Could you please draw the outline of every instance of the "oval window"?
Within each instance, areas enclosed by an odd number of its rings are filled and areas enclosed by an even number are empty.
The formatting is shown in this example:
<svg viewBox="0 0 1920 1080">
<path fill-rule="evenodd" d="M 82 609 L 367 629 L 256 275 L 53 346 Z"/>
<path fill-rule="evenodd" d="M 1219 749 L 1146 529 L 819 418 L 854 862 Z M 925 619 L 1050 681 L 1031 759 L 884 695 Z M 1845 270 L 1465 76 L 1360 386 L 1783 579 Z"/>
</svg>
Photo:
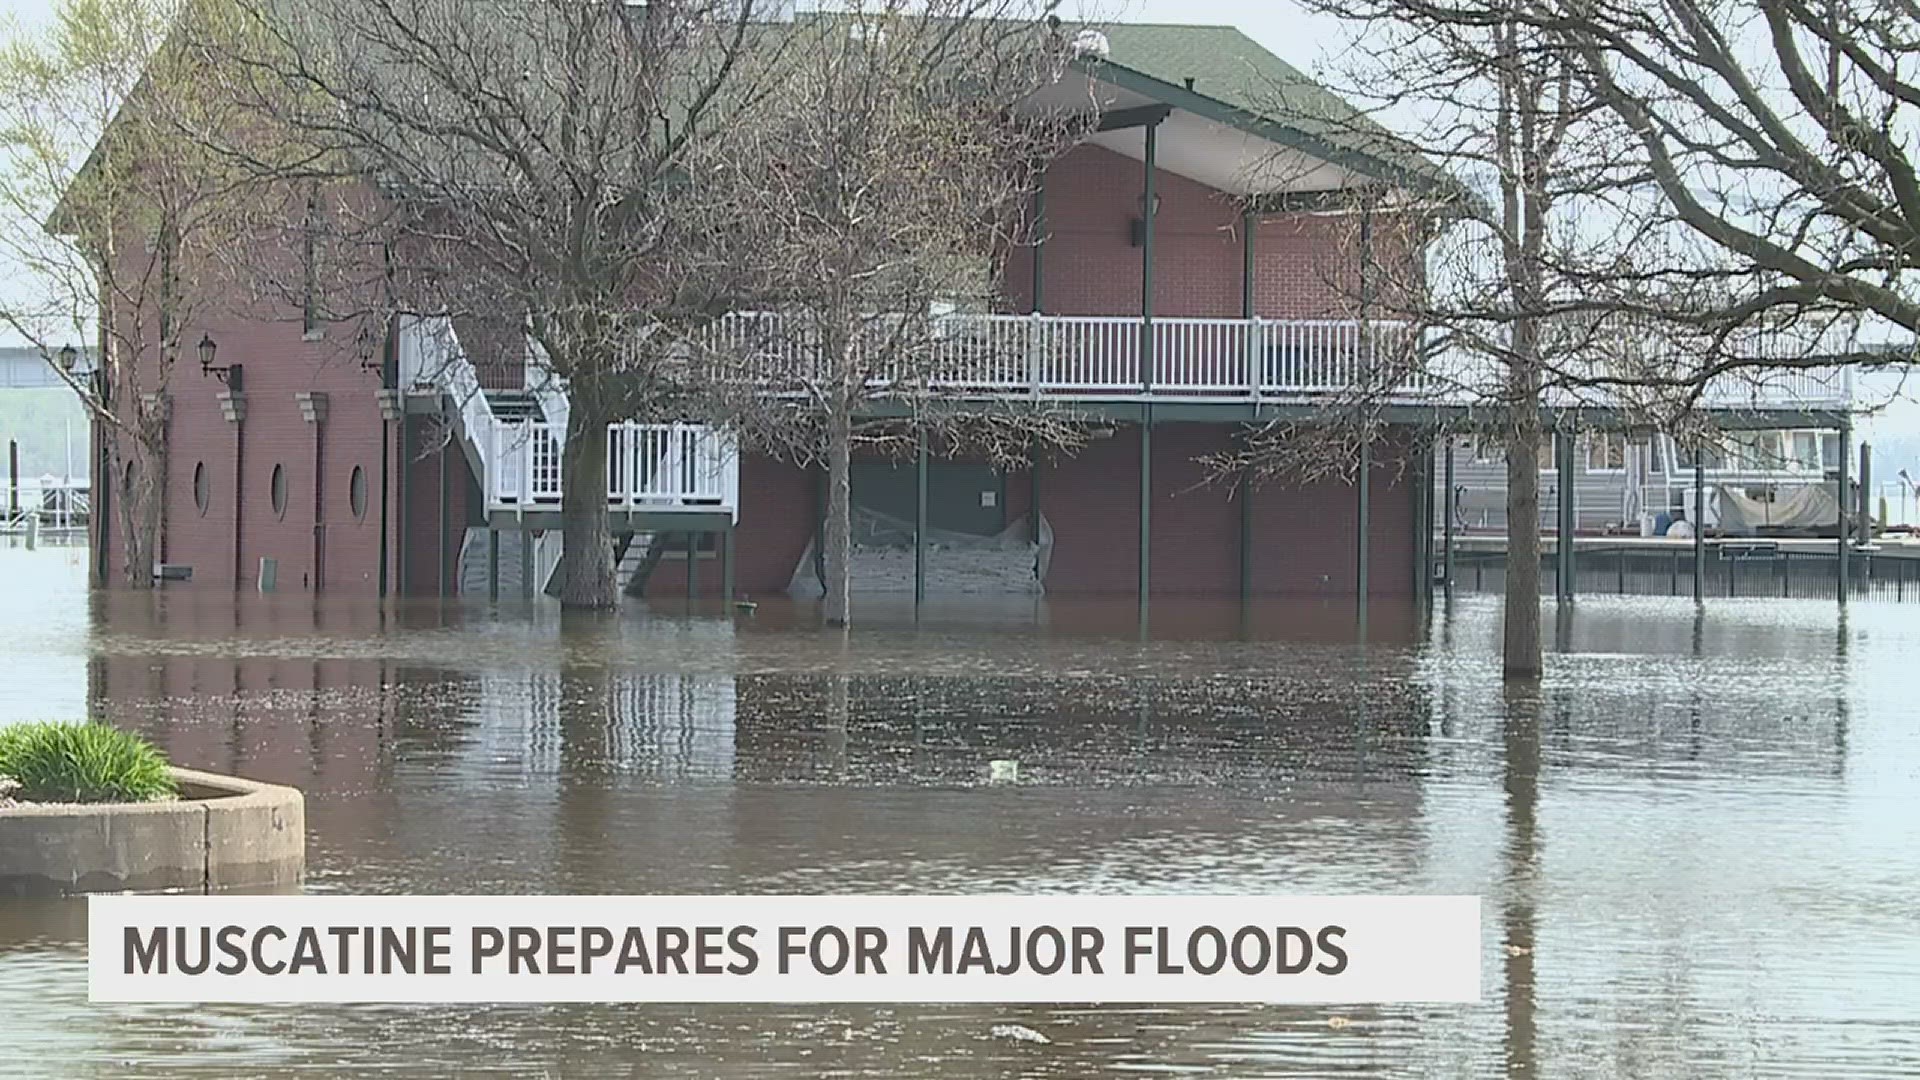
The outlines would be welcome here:
<svg viewBox="0 0 1920 1080">
<path fill-rule="evenodd" d="M 356 464 L 351 471 L 349 485 L 350 508 L 356 520 L 364 521 L 367 507 L 367 482 L 364 469 Z"/>
<path fill-rule="evenodd" d="M 287 498 L 287 490 L 284 466 L 276 464 L 272 471 L 270 482 L 270 496 L 272 509 L 276 516 L 284 517 Z"/>
<path fill-rule="evenodd" d="M 192 490 L 194 503 L 198 512 L 204 516 L 208 509 L 210 500 L 210 480 L 204 462 L 197 462 L 193 471 Z"/>
</svg>

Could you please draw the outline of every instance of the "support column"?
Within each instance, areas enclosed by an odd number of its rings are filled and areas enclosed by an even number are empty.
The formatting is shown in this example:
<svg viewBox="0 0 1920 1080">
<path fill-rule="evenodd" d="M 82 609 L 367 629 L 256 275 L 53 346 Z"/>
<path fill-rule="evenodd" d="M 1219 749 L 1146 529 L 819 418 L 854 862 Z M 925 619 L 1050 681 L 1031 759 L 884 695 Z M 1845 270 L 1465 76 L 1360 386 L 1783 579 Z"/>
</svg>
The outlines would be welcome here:
<svg viewBox="0 0 1920 1080">
<path fill-rule="evenodd" d="M 914 543 L 914 594 L 916 606 L 925 601 L 926 555 L 926 537 L 928 529 L 928 453 L 926 433 L 923 429 L 917 435 L 915 493 L 916 497 Z"/>
<path fill-rule="evenodd" d="M 1870 544 L 1873 539 L 1872 520 L 1872 449 L 1870 444 L 1864 441 L 1859 445 L 1858 456 L 1859 463 L 1856 506 L 1858 525 L 1855 535 L 1859 544 L 1864 545 Z M 1871 558 L 1870 553 L 1867 558 L 1868 581 L 1871 582 Z"/>
<path fill-rule="evenodd" d="M 402 399 L 402 410 L 398 418 L 398 453 L 396 487 L 397 518 L 395 566 L 396 570 L 396 590 L 400 596 L 410 596 L 411 576 L 408 564 L 411 546 L 409 532 L 412 516 L 409 500 L 410 496 L 411 422 L 409 415 L 404 411 L 404 399 Z"/>
<path fill-rule="evenodd" d="M 1039 451 L 1035 449 L 1029 453 L 1030 500 L 1029 517 L 1029 531 L 1030 541 L 1037 545 L 1042 542 L 1042 508 Z"/>
<path fill-rule="evenodd" d="M 733 524 L 729 524 L 719 535 L 717 539 L 722 546 L 722 592 L 724 601 L 731 602 L 735 594 L 735 533 Z"/>
<path fill-rule="evenodd" d="M 1693 532 L 1694 545 L 1693 594 L 1696 604 L 1704 601 L 1705 559 L 1705 527 L 1704 457 L 1706 448 L 1703 443 L 1695 448 L 1696 460 L 1694 472 L 1694 486 L 1695 490 Z"/>
<path fill-rule="evenodd" d="M 490 602 L 497 602 L 499 598 L 499 532 L 490 526 L 487 531 L 488 551 L 488 595 Z"/>
<path fill-rule="evenodd" d="M 1251 209 L 1243 211 L 1241 224 L 1243 240 L 1242 251 L 1243 271 L 1241 306 L 1243 319 L 1251 320 L 1256 317 L 1255 302 L 1255 273 L 1256 267 L 1255 250 L 1258 219 Z"/>
<path fill-rule="evenodd" d="M 533 531 L 523 528 L 517 531 L 520 539 L 520 555 L 522 590 L 522 599 L 531 602 L 539 591 L 540 584 L 535 581 L 534 535 Z"/>
<path fill-rule="evenodd" d="M 1043 170 L 1034 192 L 1032 202 L 1032 263 L 1031 314 L 1043 313 L 1043 301 L 1045 226 L 1045 178 Z"/>
<path fill-rule="evenodd" d="M 1138 601 L 1143 620 L 1148 605 L 1150 590 L 1151 472 L 1152 444 L 1151 440 L 1152 408 L 1149 403 L 1142 406 L 1142 420 L 1140 428 L 1140 480 L 1138 510 Z"/>
<path fill-rule="evenodd" d="M 1356 601 L 1363 618 L 1367 606 L 1370 589 L 1370 534 L 1371 516 L 1370 509 L 1372 458 L 1370 439 L 1363 436 L 1358 452 L 1359 460 L 1357 482 Z"/>
<path fill-rule="evenodd" d="M 1430 546 L 1432 529 L 1429 514 L 1431 475 L 1427 467 L 1427 457 L 1424 451 L 1413 468 L 1402 475 L 1412 479 L 1410 497 L 1413 503 L 1414 540 L 1413 590 L 1416 608 L 1423 608 L 1430 591 L 1426 578 L 1431 569 Z"/>
<path fill-rule="evenodd" d="M 1450 433 L 1447 439 L 1444 470 L 1445 486 L 1443 512 L 1444 516 L 1443 565 L 1443 579 L 1447 593 L 1451 595 L 1455 581 L 1455 500 L 1456 496 L 1455 457 L 1455 441 Z"/>
<path fill-rule="evenodd" d="M 1850 415 L 1843 415 L 1839 429 L 1839 441 L 1837 491 L 1838 514 L 1837 565 L 1837 599 L 1843 604 L 1847 601 L 1850 588 L 1849 543 L 1849 501 L 1850 495 L 1849 459 L 1851 451 L 1852 424 Z"/>
<path fill-rule="evenodd" d="M 690 603 L 697 599 L 699 575 L 699 544 L 700 534 L 690 530 L 686 535 L 686 551 L 687 557 L 686 580 L 687 599 Z"/>
<path fill-rule="evenodd" d="M 450 596 L 448 574 L 449 555 L 451 482 L 448 465 L 449 454 L 455 452 L 449 443 L 441 447 L 438 457 L 439 498 L 437 595 L 443 599 Z"/>
<path fill-rule="evenodd" d="M 1157 120 L 1144 126 L 1144 181 L 1142 243 L 1143 254 L 1141 335 L 1139 352 L 1141 368 L 1140 375 L 1143 392 L 1150 394 L 1154 384 L 1154 344 L 1152 324 L 1154 315 L 1154 261 L 1156 226 Z"/>
<path fill-rule="evenodd" d="M 1556 554 L 1556 598 L 1563 603 L 1571 603 L 1574 596 L 1576 514 L 1574 498 L 1574 440 L 1571 432 L 1555 432 L 1558 514 Z"/>
<path fill-rule="evenodd" d="M 1239 510 L 1238 581 L 1239 595 L 1242 602 L 1251 599 L 1251 593 L 1253 563 L 1252 475 L 1250 470 L 1242 469 L 1238 482 Z"/>
</svg>

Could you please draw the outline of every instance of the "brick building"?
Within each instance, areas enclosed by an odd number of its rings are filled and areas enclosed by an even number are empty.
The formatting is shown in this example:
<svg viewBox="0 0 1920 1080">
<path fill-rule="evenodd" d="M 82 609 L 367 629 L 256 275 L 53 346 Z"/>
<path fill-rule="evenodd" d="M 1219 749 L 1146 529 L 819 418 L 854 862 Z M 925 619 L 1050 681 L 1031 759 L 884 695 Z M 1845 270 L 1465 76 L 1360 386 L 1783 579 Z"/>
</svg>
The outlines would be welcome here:
<svg viewBox="0 0 1920 1080">
<path fill-rule="evenodd" d="M 1345 149 L 1328 124 L 1302 126 L 1261 107 L 1284 87 L 1291 115 L 1346 116 L 1345 107 L 1231 27 L 1117 25 L 1085 42 L 1066 93 L 1090 94 L 1101 108 L 1100 131 L 1049 165 L 1036 207 L 1039 242 L 1005 259 L 1002 314 L 955 317 L 960 332 L 1000 335 L 1032 360 L 1021 380 L 980 389 L 982 397 L 1044 394 L 1071 401 L 1103 426 L 1082 450 L 1006 470 L 964 460 L 856 463 L 854 503 L 878 522 L 909 521 L 922 579 L 971 537 L 1005 539 L 1035 588 L 1054 594 L 1414 596 L 1422 590 L 1431 499 L 1428 462 L 1410 428 L 1384 436 L 1343 479 L 1238 487 L 1210 474 L 1203 458 L 1229 450 L 1250 422 L 1306 416 L 1343 389 L 1369 338 L 1351 305 L 1363 261 L 1415 264 L 1418 251 L 1377 238 L 1331 195 L 1358 185 L 1409 187 L 1426 166 Z M 534 387 L 523 351 L 466 325 L 400 320 L 383 342 L 345 341 L 343 328 L 284 319 L 210 318 L 185 335 L 209 347 L 205 372 L 177 372 L 171 389 L 161 562 L 170 588 L 390 595 L 530 594 L 558 558 L 558 421 L 565 399 Z M 608 495 L 632 593 L 804 592 L 823 498 L 818 471 L 722 449 L 723 436 L 700 429 L 621 425 Z M 99 581 L 117 577 L 119 539 L 110 506 L 116 482 L 100 482 L 95 548 Z"/>
</svg>

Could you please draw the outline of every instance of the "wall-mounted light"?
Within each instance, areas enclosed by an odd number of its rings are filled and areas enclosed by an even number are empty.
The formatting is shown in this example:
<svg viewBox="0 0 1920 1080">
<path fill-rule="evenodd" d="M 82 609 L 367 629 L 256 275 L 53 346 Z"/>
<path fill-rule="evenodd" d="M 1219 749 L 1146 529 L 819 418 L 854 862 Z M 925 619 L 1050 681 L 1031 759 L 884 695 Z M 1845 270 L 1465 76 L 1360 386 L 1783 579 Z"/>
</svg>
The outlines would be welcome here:
<svg viewBox="0 0 1920 1080">
<path fill-rule="evenodd" d="M 1146 196 L 1141 196 L 1138 201 L 1139 215 L 1130 220 L 1130 244 L 1134 247 L 1143 247 L 1145 243 L 1146 226 L 1149 215 L 1149 202 Z M 1151 199 L 1151 216 L 1157 217 L 1161 208 L 1161 198 L 1157 193 Z"/>
<path fill-rule="evenodd" d="M 233 390 L 241 389 L 242 366 L 237 363 L 221 365 L 215 363 L 218 345 L 209 334 L 204 333 L 196 347 L 202 371 L 203 377 L 210 375 Z"/>
</svg>

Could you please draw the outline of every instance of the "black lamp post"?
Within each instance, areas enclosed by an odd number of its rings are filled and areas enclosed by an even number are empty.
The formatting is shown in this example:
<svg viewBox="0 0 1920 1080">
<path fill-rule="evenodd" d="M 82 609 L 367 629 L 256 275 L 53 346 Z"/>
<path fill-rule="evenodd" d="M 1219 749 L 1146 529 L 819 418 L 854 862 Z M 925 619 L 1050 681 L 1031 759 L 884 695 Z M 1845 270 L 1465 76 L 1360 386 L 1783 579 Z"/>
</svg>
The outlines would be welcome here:
<svg viewBox="0 0 1920 1080">
<path fill-rule="evenodd" d="M 204 333 L 196 347 L 203 376 L 211 375 L 234 391 L 241 389 L 242 364 L 234 363 L 220 365 L 215 363 L 218 345 L 209 334 Z"/>
</svg>

